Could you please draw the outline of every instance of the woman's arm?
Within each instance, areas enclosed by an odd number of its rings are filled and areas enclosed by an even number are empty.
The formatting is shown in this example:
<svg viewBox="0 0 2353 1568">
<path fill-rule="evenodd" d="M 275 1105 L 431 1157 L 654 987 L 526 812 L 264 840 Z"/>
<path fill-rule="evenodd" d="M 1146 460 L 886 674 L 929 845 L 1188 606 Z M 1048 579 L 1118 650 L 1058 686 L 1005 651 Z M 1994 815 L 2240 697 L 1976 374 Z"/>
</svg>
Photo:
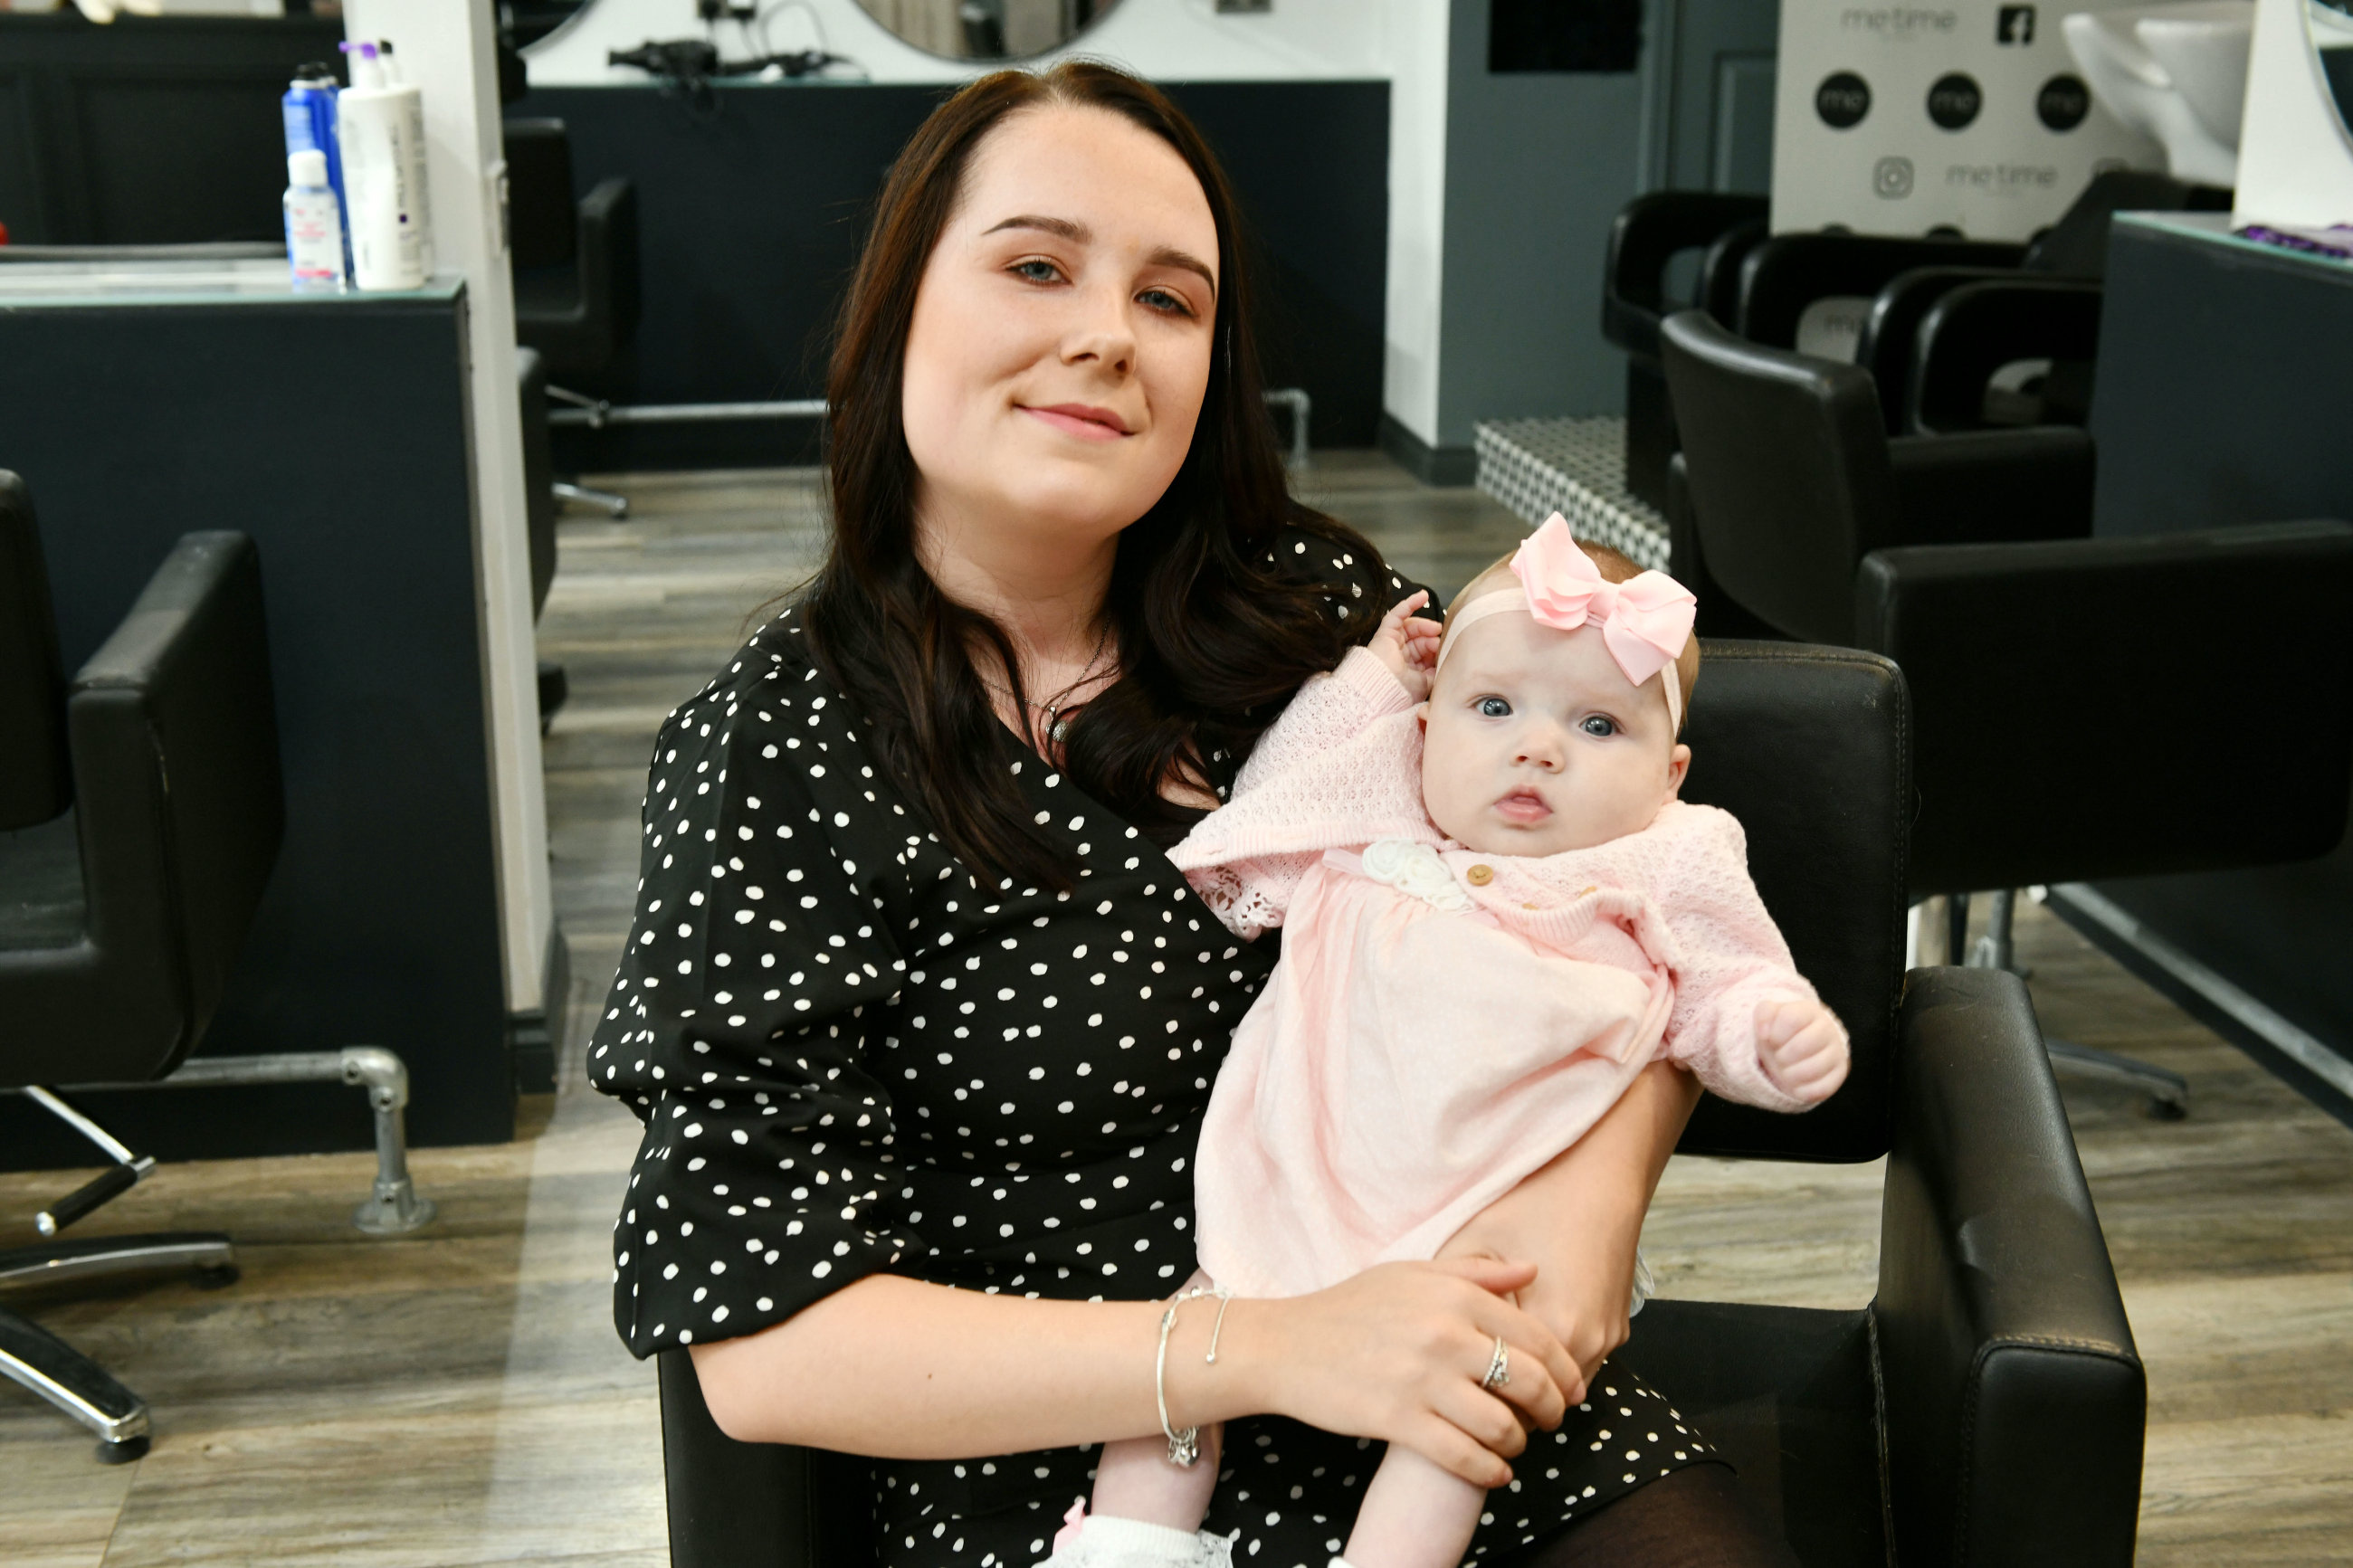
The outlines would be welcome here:
<svg viewBox="0 0 2353 1568">
<path fill-rule="evenodd" d="M 722 1429 L 740 1440 L 796 1443 L 885 1458 L 962 1458 L 1151 1435 L 1160 1430 L 1153 1379 L 1162 1302 L 1062 1302 L 990 1295 L 875 1274 L 754 1335 L 691 1347 L 706 1402 Z M 1214 1364 L 1204 1359 L 1219 1303 L 1208 1298 L 1183 1306 L 1168 1346 L 1166 1384 L 1171 1419 L 1180 1426 L 1274 1412 L 1344 1435 L 1402 1442 L 1478 1486 L 1504 1485 L 1528 1424 L 1551 1428 L 1565 1412 L 1565 1388 L 1582 1380 L 1558 1340 L 1507 1298 L 1531 1279 L 1526 1265 L 1467 1260 L 1383 1265 L 1310 1297 L 1230 1302 Z M 1514 1376 L 1496 1394 L 1480 1389 L 1497 1334 L 1512 1350 Z"/>
<path fill-rule="evenodd" d="M 1451 1250 L 1474 1244 L 1481 1250 L 1536 1264 L 1535 1279 L 1516 1293 L 1517 1301 L 1556 1337 L 1580 1369 L 1568 1397 L 1582 1400 L 1584 1381 L 1628 1338 L 1635 1250 L 1651 1198 L 1701 1092 L 1692 1075 L 1664 1061 L 1654 1061 L 1640 1073 L 1619 1102 L 1585 1136 L 1474 1219 L 1449 1245 Z"/>
</svg>

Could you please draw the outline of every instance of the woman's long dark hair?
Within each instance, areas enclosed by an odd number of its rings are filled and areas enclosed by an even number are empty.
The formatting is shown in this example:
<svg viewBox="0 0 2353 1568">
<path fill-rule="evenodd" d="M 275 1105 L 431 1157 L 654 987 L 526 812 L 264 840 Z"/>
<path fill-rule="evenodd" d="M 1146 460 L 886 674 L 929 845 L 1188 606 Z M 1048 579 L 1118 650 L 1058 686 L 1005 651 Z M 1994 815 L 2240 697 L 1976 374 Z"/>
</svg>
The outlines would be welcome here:
<svg viewBox="0 0 2353 1568">
<path fill-rule="evenodd" d="M 1234 198 L 1209 149 L 1192 123 L 1151 84 L 1100 63 L 1068 60 L 1043 73 L 1003 71 L 976 80 L 934 110 L 893 163 L 843 308 L 828 377 L 832 531 L 828 554 L 803 605 L 818 660 L 861 712 L 891 772 L 914 797 L 951 850 L 982 876 L 1066 889 L 1075 882 L 1076 856 L 1037 824 L 1002 759 L 1004 731 L 968 653 L 978 643 L 992 647 L 1023 703 L 1018 658 L 999 625 L 942 594 L 917 559 L 913 512 L 917 476 L 902 422 L 902 368 L 918 287 L 976 145 L 1012 112 L 1042 106 L 1072 105 L 1113 111 L 1168 142 L 1198 176 L 1218 230 L 1219 275 L 1209 381 L 1188 455 L 1163 497 L 1121 536 L 1106 603 L 1120 658 L 1121 678 L 1085 704 L 1066 730 L 1063 769 L 1078 788 L 1160 839 L 1175 836 L 1185 816 L 1161 796 L 1164 780 L 1226 777 L 1299 684 L 1373 629 L 1378 616 L 1332 616 L 1321 584 L 1267 566 L 1270 542 L 1286 522 L 1352 552 L 1373 583 L 1386 580 L 1377 552 L 1351 530 L 1292 500 L 1262 392 Z"/>
</svg>

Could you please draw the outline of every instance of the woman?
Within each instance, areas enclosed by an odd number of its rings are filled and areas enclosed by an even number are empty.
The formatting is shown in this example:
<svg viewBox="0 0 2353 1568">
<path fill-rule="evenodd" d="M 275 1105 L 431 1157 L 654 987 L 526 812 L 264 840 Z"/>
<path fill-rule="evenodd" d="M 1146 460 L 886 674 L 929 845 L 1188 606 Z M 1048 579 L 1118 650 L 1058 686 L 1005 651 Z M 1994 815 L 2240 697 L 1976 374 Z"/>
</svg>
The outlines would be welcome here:
<svg viewBox="0 0 2353 1568">
<path fill-rule="evenodd" d="M 894 165 L 849 294 L 830 379 L 834 541 L 815 584 L 663 728 L 647 795 L 640 910 L 588 1062 L 597 1088 L 628 1099 L 648 1125 L 616 1239 L 617 1327 L 635 1354 L 690 1345 L 712 1414 L 731 1436 L 871 1455 L 887 1563 L 1034 1563 L 1103 1440 L 1178 1426 L 1226 1421 L 1229 1480 L 1208 1523 L 1256 1565 L 1323 1564 L 1386 1441 L 1401 1442 L 1498 1494 L 1476 1555 L 1535 1547 L 1545 1562 L 1766 1562 L 1720 1464 L 1637 1377 L 1601 1361 L 1622 1340 L 1634 1237 L 1694 1091 L 1661 1068 L 1593 1134 L 1505 1202 L 1522 1262 L 1388 1265 L 1304 1299 L 1232 1302 L 1210 1363 L 1210 1313 L 1181 1313 L 1155 1389 L 1160 1302 L 1191 1271 L 1189 1157 L 1219 1059 L 1274 954 L 1228 937 L 1161 853 L 1215 800 L 1280 706 L 1408 591 L 1360 537 L 1290 502 L 1261 402 L 1229 193 L 1199 136 L 1154 89 L 1103 66 L 984 78 L 936 110 Z M 1482 1386 L 1500 1340 L 1510 1381 Z M 1652 1536 L 1704 1556 L 1643 1554 Z"/>
</svg>

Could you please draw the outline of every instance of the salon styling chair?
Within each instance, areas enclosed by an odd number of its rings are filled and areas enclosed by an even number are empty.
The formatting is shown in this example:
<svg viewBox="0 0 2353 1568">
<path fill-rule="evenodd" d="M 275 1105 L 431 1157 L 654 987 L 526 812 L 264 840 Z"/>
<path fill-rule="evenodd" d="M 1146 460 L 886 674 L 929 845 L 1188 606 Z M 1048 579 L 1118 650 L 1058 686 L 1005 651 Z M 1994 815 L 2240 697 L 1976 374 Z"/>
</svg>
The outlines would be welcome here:
<svg viewBox="0 0 2353 1568">
<path fill-rule="evenodd" d="M 1628 492 L 1654 508 L 1665 508 L 1667 465 L 1676 447 L 1672 416 L 1659 357 L 1658 329 L 1664 316 L 1685 304 L 1708 310 L 1729 321 L 1736 308 L 1739 259 L 1765 237 L 1767 204 L 1762 196 L 1690 191 L 1660 191 L 1641 195 L 1620 211 L 1612 224 L 1606 257 L 1602 298 L 1602 334 L 1626 353 L 1626 484 Z M 1694 251 L 1698 252 L 1690 298 L 1669 304 L 1671 264 Z"/>
<path fill-rule="evenodd" d="M 1683 793 L 1740 816 L 1757 883 L 1807 973 L 1852 1030 L 1853 1068 L 1836 1096 L 1809 1115 L 1787 1118 L 1704 1100 L 1682 1142 L 1688 1153 L 1826 1163 L 1888 1158 L 1876 1299 L 1848 1311 L 1652 1300 L 1622 1353 L 1741 1468 L 1743 1490 L 1779 1526 L 1806 1568 L 1883 1568 L 1887 1563 L 2120 1568 L 2133 1559 L 2145 1412 L 2145 1379 L 2029 999 L 2018 977 L 1998 970 L 1903 969 L 1913 740 L 1903 674 L 1869 652 L 1780 643 L 1709 641 L 1689 723 L 1696 761 Z M 844 1455 L 729 1440 L 710 1419 L 687 1352 L 659 1357 L 672 1559 L 676 1568 L 861 1568 L 876 1558 L 868 1466 Z M 1049 1525 L 1072 1500 L 1040 1498 Z"/>
<path fill-rule="evenodd" d="M 547 403 L 547 384 L 544 360 L 535 350 L 519 347 L 516 359 L 526 505 L 526 524 L 533 623 L 539 620 L 558 563 L 556 524 L 560 500 L 554 478 Z M 537 660 L 538 712 L 543 734 L 568 695 L 568 680 L 563 666 L 543 658 Z"/>
<path fill-rule="evenodd" d="M 2088 538 L 2093 452 L 2084 431 L 2053 427 L 1896 439 L 1884 435 L 1873 378 L 1858 367 L 1764 347 L 1734 336 L 1694 310 L 1672 317 L 1662 331 L 1664 362 L 1682 430 L 1689 500 L 1673 569 L 1702 598 L 1721 594 L 1789 638 L 1868 648 L 1904 668 L 1915 710 L 1916 801 L 1907 898 L 1946 897 L 1946 961 L 1962 963 L 1968 894 L 1996 889 L 1991 921 L 1975 961 L 2007 969 L 2012 892 L 2022 886 L 2258 866 L 2325 855 L 2342 837 L 2353 773 L 2353 647 L 2343 636 L 2344 605 L 2353 600 L 2353 528 L 2334 521 L 2290 521 L 2161 535 Z M 2172 1073 L 2064 1042 L 2050 1043 L 2056 1061 L 2147 1089 L 2163 1116 L 2186 1110 L 2186 1086 Z"/>
<path fill-rule="evenodd" d="M 217 1232 L 122 1235 L 61 1242 L 59 1233 L 147 1177 L 156 1167 L 73 1107 L 53 1089 L 335 1079 L 368 1089 L 375 1114 L 380 1169 L 375 1194 L 354 1219 L 383 1234 L 412 1228 L 432 1214 L 408 1184 L 400 1124 L 407 1087 L 399 1058 L 381 1049 L 192 1060 L 227 984 L 279 852 L 285 815 L 259 554 L 247 535 L 221 531 L 184 535 L 113 633 L 69 681 L 64 678 L 40 543 L 27 491 L 16 475 L 0 470 L 0 1088 L 23 1093 L 109 1155 L 103 1173 L 35 1216 L 41 1244 L 0 1252 L 0 1287 L 60 1288 L 121 1276 L 189 1269 L 203 1285 L 229 1284 L 238 1272 L 231 1239 Z M 146 1451 L 150 1421 L 145 1405 L 102 1369 L 25 1316 L 0 1306 L 0 1371 L 94 1431 L 101 1461 L 124 1462 Z"/>
<path fill-rule="evenodd" d="M 575 202 L 568 134 L 560 119 L 516 118 L 503 121 L 504 148 L 509 169 L 509 222 L 518 339 L 544 357 L 548 397 L 600 416 L 610 402 L 555 384 L 562 378 L 593 384 L 614 369 L 637 330 L 640 305 L 637 196 L 630 180 L 609 177 Z M 563 481 L 552 486 L 557 498 L 600 506 L 616 517 L 628 515 L 626 498 Z"/>
</svg>

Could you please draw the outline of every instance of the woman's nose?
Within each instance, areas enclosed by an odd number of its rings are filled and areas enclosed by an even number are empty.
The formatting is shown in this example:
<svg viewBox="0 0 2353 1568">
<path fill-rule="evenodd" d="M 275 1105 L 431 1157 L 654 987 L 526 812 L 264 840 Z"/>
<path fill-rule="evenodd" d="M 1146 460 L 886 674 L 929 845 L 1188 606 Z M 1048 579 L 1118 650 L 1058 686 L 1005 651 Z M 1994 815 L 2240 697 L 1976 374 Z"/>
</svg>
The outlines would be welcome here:
<svg viewBox="0 0 2353 1568">
<path fill-rule="evenodd" d="M 1064 362 L 1074 364 L 1092 362 L 1124 374 L 1134 368 L 1136 340 L 1127 315 L 1124 294 L 1105 289 L 1090 291 L 1085 297 L 1084 316 L 1066 339 L 1063 353 Z"/>
</svg>

